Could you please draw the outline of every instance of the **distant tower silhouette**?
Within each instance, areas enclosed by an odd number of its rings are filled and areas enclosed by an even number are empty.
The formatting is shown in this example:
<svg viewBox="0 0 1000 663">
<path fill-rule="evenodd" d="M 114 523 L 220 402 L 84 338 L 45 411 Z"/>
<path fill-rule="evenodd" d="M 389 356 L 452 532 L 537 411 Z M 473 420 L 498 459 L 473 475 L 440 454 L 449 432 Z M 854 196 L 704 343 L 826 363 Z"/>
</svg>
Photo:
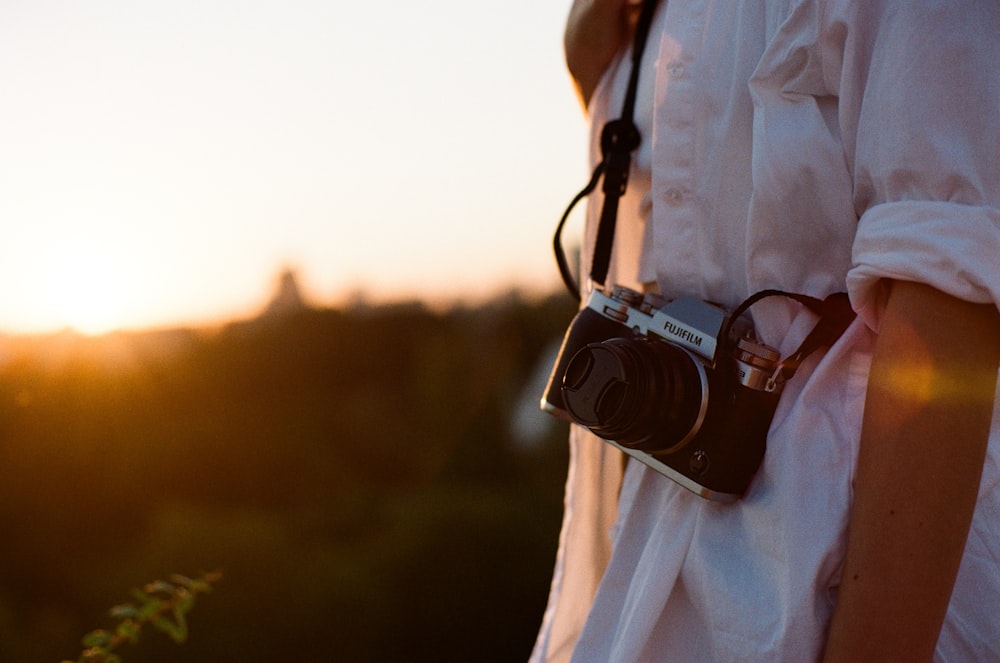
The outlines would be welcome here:
<svg viewBox="0 0 1000 663">
<path fill-rule="evenodd" d="M 272 297 L 262 313 L 262 317 L 278 317 L 296 313 L 308 308 L 299 288 L 294 270 L 286 267 L 279 276 L 277 286 Z"/>
</svg>

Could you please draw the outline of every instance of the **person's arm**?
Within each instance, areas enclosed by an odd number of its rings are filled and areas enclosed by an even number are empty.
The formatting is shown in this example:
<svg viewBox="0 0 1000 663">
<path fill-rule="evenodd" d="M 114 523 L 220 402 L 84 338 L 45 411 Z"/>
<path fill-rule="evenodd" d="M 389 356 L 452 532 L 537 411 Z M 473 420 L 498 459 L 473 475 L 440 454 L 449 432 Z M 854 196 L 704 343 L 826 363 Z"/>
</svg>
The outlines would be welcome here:
<svg viewBox="0 0 1000 663">
<path fill-rule="evenodd" d="M 904 661 L 931 661 L 960 562 L 977 497 L 989 431 L 1000 350 L 1000 318 L 994 305 L 976 305 L 958 300 L 927 286 L 897 281 L 892 287 L 875 349 L 866 400 L 843 576 L 826 647 L 825 662 Z"/>
<path fill-rule="evenodd" d="M 632 36 L 638 5 L 628 0 L 575 0 L 570 10 L 564 37 L 564 44 L 567 66 L 573 78 L 584 107 L 588 104 L 604 72 Z"/>
</svg>

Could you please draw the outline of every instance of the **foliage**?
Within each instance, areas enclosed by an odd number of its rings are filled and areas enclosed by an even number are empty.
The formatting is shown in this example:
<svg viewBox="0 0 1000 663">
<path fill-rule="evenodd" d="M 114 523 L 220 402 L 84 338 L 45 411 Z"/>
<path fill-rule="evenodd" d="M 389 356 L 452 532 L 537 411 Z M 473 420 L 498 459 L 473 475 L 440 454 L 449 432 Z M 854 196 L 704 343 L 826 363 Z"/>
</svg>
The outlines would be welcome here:
<svg viewBox="0 0 1000 663">
<path fill-rule="evenodd" d="M 176 644 L 183 644 L 188 638 L 187 615 L 193 607 L 199 594 L 208 593 L 221 576 L 220 572 L 210 572 L 193 579 L 182 575 L 171 575 L 170 582 L 159 580 L 149 583 L 141 589 L 134 589 L 132 594 L 135 601 L 114 606 L 110 611 L 110 616 L 121 621 L 111 630 L 99 629 L 87 633 L 82 640 L 84 649 L 76 663 L 119 663 L 123 660 L 115 651 L 125 644 L 136 644 L 143 627 L 149 625 L 169 636 Z"/>
<path fill-rule="evenodd" d="M 558 536 L 567 458 L 564 426 L 536 410 L 550 351 L 574 312 L 569 297 L 530 299 L 514 295 L 483 306 L 434 310 L 420 304 L 305 311 L 289 316 L 246 321 L 214 329 L 164 330 L 87 338 L 69 334 L 0 340 L 0 541 L 0 663 L 58 660 L 74 649 L 95 615 L 118 600 L 114 588 L 130 587 L 178 568 L 223 568 L 226 588 L 208 596 L 182 653 L 186 662 L 439 661 L 446 642 L 449 660 L 504 661 L 526 659 L 544 609 Z M 174 650 L 157 646 L 159 638 L 143 638 L 127 655 L 145 663 L 172 663 Z M 511 426 L 512 414 L 522 408 L 532 423 L 526 436 Z"/>
</svg>

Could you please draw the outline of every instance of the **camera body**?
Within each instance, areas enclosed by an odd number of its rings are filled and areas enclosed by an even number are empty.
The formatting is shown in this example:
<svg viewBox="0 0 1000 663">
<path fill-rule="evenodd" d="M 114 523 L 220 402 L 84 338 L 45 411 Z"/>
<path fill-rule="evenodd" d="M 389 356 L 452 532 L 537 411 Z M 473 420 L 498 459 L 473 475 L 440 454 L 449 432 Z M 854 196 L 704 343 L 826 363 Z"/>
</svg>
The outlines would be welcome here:
<svg viewBox="0 0 1000 663">
<path fill-rule="evenodd" d="M 671 300 L 655 295 L 645 295 L 619 285 L 608 293 L 595 289 L 568 329 L 541 402 L 544 411 L 587 428 L 631 456 L 697 494 L 712 501 L 731 502 L 741 497 L 764 457 L 767 433 L 780 395 L 782 380 L 775 379 L 780 357 L 775 350 L 755 340 L 751 324 L 745 319 L 732 320 L 725 309 L 688 296 Z"/>
</svg>

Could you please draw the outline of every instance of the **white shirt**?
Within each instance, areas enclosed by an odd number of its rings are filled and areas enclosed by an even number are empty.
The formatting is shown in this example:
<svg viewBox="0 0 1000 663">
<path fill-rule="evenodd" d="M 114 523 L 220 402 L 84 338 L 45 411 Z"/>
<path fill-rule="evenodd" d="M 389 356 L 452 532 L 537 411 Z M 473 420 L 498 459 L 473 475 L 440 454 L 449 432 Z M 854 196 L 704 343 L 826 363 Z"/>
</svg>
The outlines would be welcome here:
<svg viewBox="0 0 1000 663">
<path fill-rule="evenodd" d="M 705 501 L 635 461 L 621 478 L 620 457 L 607 443 L 574 428 L 564 524 L 548 608 L 532 661 L 725 661 L 811 661 L 819 657 L 838 587 L 871 351 L 884 300 L 883 279 L 916 280 L 973 303 L 1000 302 L 1000 4 L 995 2 L 910 0 L 669 0 L 656 15 L 643 67 L 636 121 L 644 137 L 621 209 L 610 281 L 635 286 L 654 280 L 665 296 L 692 295 L 733 307 L 754 292 L 772 287 L 819 297 L 847 289 L 859 317 L 831 350 L 811 357 L 786 386 L 770 431 L 765 459 L 742 501 L 728 506 Z M 1000 661 L 1000 419 L 996 408 L 975 516 L 935 657 L 943 661 Z M 816 321 L 793 302 L 769 298 L 751 308 L 759 336 L 788 355 Z M 608 118 L 618 116 L 629 65 L 627 57 L 608 73 L 592 100 L 591 114 L 595 135 Z M 598 204 L 592 206 L 584 256 L 591 253 Z"/>
</svg>

